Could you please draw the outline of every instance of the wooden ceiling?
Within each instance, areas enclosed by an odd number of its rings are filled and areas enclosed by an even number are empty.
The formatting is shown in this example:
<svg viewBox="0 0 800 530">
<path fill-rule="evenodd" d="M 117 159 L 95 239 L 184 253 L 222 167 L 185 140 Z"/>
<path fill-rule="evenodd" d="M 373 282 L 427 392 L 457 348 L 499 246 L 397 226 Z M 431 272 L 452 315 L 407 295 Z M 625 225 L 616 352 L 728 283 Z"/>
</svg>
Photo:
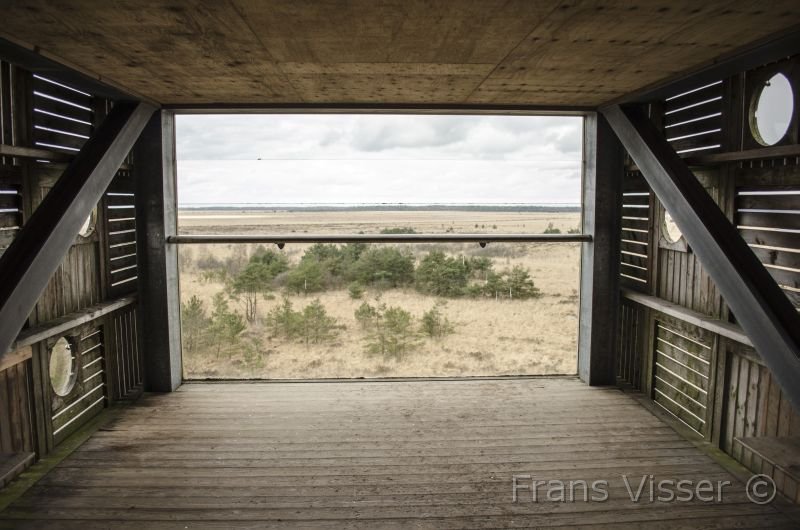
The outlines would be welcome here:
<svg viewBox="0 0 800 530">
<path fill-rule="evenodd" d="M 406 0 L 301 1 L 285 0 L 175 0 L 59 1 L 29 0 L 4 7 L 0 34 L 136 94 L 164 104 L 376 103 L 387 104 L 482 104 L 596 106 L 730 53 L 735 49 L 800 23 L 796 0 L 767 2 L 739 1 L 662 1 Z"/>
</svg>

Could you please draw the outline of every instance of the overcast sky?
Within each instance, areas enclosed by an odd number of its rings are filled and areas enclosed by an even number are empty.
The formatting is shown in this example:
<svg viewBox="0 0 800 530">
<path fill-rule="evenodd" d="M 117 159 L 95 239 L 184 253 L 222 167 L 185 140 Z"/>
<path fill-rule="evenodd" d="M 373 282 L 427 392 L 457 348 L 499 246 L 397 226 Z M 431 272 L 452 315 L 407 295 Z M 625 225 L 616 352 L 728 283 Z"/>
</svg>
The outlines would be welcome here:
<svg viewBox="0 0 800 530">
<path fill-rule="evenodd" d="M 580 203 L 581 119 L 568 117 L 357 115 L 316 115 L 185 115 L 177 117 L 178 194 L 180 205 L 262 203 L 267 204 L 296 203 L 350 204 L 373 203 Z"/>
</svg>

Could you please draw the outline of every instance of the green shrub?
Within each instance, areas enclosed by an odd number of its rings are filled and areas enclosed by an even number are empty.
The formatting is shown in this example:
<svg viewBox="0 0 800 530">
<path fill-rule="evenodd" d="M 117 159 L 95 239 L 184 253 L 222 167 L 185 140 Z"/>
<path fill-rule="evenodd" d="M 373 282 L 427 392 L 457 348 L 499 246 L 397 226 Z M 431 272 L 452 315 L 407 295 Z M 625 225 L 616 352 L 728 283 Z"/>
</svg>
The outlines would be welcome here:
<svg viewBox="0 0 800 530">
<path fill-rule="evenodd" d="M 375 285 L 394 288 L 410 284 L 414 281 L 414 257 L 409 250 L 401 251 L 394 247 L 374 247 L 366 250 L 361 254 L 349 272 L 349 281 L 359 281 L 362 285 Z"/>
<path fill-rule="evenodd" d="M 322 265 L 317 261 L 309 260 L 302 261 L 294 268 L 290 270 L 286 276 L 286 286 L 289 291 L 295 293 L 302 294 L 322 291 L 326 286 L 326 272 Z"/>
<path fill-rule="evenodd" d="M 413 324 L 413 318 L 409 312 L 397 307 L 387 307 L 384 303 L 374 308 L 365 302 L 356 312 L 356 317 L 363 328 L 368 329 L 369 333 L 366 339 L 366 352 L 373 354 L 377 354 L 387 357 L 400 358 L 418 344 L 417 336 Z"/>
<path fill-rule="evenodd" d="M 285 254 L 279 252 L 272 249 L 267 249 L 261 245 L 259 245 L 251 256 L 249 262 L 254 263 L 263 264 L 269 271 L 273 278 L 279 274 L 288 270 L 289 268 L 289 261 Z"/>
<path fill-rule="evenodd" d="M 554 227 L 554 223 L 550 222 L 543 232 L 545 234 L 561 234 L 561 230 L 558 228 Z"/>
<path fill-rule="evenodd" d="M 316 299 L 305 307 L 300 315 L 299 322 L 299 334 L 305 343 L 307 348 L 310 343 L 317 344 L 334 339 L 338 334 L 338 329 L 337 320 L 327 314 L 326 310 L 319 300 L 320 299 Z"/>
<path fill-rule="evenodd" d="M 422 293 L 438 296 L 453 297 L 462 296 L 466 289 L 470 270 L 462 255 L 457 258 L 449 257 L 440 251 L 433 251 L 424 257 L 415 271 L 415 288 Z"/>
<path fill-rule="evenodd" d="M 182 338 L 183 346 L 190 352 L 196 349 L 203 340 L 208 323 L 208 319 L 206 313 L 203 301 L 196 296 L 192 296 L 188 301 L 181 304 L 181 320 Z"/>
<path fill-rule="evenodd" d="M 535 287 L 534 283 L 527 268 L 517 265 L 511 269 L 498 274 L 493 271 L 488 273 L 487 279 L 480 292 L 485 296 L 497 298 L 522 299 L 527 299 L 537 297 L 541 295 L 539 289 Z M 475 289 L 471 294 L 477 292 Z"/>
<path fill-rule="evenodd" d="M 421 332 L 431 338 L 441 338 L 454 332 L 454 327 L 447 318 L 440 310 L 443 304 L 437 302 L 430 310 L 423 313 L 420 324 Z"/>
<path fill-rule="evenodd" d="M 292 304 L 288 297 L 284 297 L 282 303 L 271 310 L 266 317 L 266 325 L 273 337 L 282 337 L 288 339 L 294 338 L 298 335 L 300 328 L 300 314 L 293 310 Z"/>
<path fill-rule="evenodd" d="M 352 282 L 348 287 L 348 291 L 350 298 L 355 300 L 363 298 L 364 292 L 364 288 L 360 283 L 356 282 Z"/>
<path fill-rule="evenodd" d="M 365 330 L 371 330 L 377 325 L 376 321 L 378 314 L 378 310 L 367 302 L 363 302 L 354 313 L 354 315 L 361 328 Z"/>
<path fill-rule="evenodd" d="M 385 228 L 379 231 L 382 234 L 415 234 L 417 233 L 415 229 L 411 227 L 396 227 L 392 228 Z"/>
<path fill-rule="evenodd" d="M 271 288 L 271 283 L 275 276 L 268 264 L 256 261 L 250 261 L 244 268 L 232 281 L 230 286 L 232 293 L 236 296 L 240 296 L 244 299 L 245 305 L 245 318 L 251 323 L 255 321 L 257 314 L 257 307 L 258 297 L 268 292 Z"/>
<path fill-rule="evenodd" d="M 216 347 L 216 354 L 219 358 L 223 344 L 229 349 L 237 345 L 239 336 L 246 328 L 246 324 L 244 318 L 238 313 L 231 311 L 226 298 L 222 293 L 218 293 L 214 296 L 213 303 L 213 308 L 209 328 L 209 332 L 214 339 Z"/>
</svg>

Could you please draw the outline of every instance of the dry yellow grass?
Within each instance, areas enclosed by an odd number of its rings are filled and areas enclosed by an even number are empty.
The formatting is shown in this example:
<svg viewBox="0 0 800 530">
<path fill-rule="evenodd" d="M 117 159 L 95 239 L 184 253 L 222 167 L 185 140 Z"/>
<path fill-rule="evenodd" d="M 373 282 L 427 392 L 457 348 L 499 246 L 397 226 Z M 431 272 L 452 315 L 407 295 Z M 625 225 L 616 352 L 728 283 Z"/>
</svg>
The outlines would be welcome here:
<svg viewBox="0 0 800 530">
<path fill-rule="evenodd" d="M 257 336 L 263 342 L 258 357 L 246 356 L 243 347 L 234 348 L 218 357 L 208 349 L 184 353 L 184 371 L 187 378 L 321 378 L 570 374 L 576 372 L 579 244 L 541 244 L 509 245 L 491 244 L 483 251 L 477 245 L 451 244 L 437 246 L 450 252 L 493 257 L 496 271 L 519 264 L 528 268 L 542 297 L 526 300 L 505 300 L 461 298 L 444 300 L 443 312 L 455 326 L 455 333 L 438 340 L 426 339 L 399 360 L 365 353 L 365 335 L 354 318 L 354 310 L 364 301 L 371 301 L 378 293 L 387 305 L 403 307 L 418 320 L 438 299 L 420 294 L 411 289 L 393 289 L 380 293 L 368 290 L 362 300 L 352 300 L 345 289 L 290 297 L 297 311 L 317 297 L 344 328 L 335 342 L 307 347 L 302 343 L 271 338 L 260 320 L 282 300 L 279 292 L 273 299 L 259 300 L 259 320 L 243 334 L 243 343 Z M 550 222 L 563 231 L 578 226 L 579 213 L 452 212 L 352 212 L 244 213 L 194 212 L 179 219 L 182 233 L 288 233 L 292 231 L 314 233 L 377 233 L 383 228 L 412 227 L 419 233 L 439 233 L 452 226 L 455 233 L 478 232 L 542 232 Z M 214 294 L 224 290 L 222 282 L 206 282 L 193 264 L 201 255 L 223 259 L 243 250 L 232 245 L 182 246 L 181 299 L 197 296 L 210 308 Z M 292 262 L 299 260 L 308 245 L 288 245 L 284 251 Z M 433 246 L 421 243 L 412 247 L 419 260 Z M 250 245 L 244 253 L 253 252 Z"/>
</svg>

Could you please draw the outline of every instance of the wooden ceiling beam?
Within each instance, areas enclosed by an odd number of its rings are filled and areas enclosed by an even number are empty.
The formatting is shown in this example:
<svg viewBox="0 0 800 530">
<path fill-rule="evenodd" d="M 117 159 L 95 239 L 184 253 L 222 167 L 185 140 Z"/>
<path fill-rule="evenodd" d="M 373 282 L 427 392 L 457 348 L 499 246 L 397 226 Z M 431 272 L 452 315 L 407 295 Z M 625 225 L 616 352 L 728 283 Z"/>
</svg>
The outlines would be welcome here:
<svg viewBox="0 0 800 530">
<path fill-rule="evenodd" d="M 446 114 L 469 115 L 544 115 L 567 116 L 584 116 L 597 110 L 593 107 L 583 106 L 549 105 L 511 105 L 489 104 L 319 104 L 310 103 L 300 104 L 233 104 L 221 102 L 205 104 L 164 104 L 163 108 L 179 114 L 213 114 L 300 113 L 339 114 L 429 114 L 441 115 Z"/>
<path fill-rule="evenodd" d="M 677 224 L 689 244 L 763 360 L 796 410 L 800 410 L 800 318 L 791 303 L 731 223 L 686 164 L 676 153 L 638 106 L 624 107 L 613 105 L 602 110 L 609 123 L 658 198 Z"/>
<path fill-rule="evenodd" d="M 703 85 L 725 79 L 733 75 L 800 53 L 800 24 L 776 34 L 747 45 L 704 64 L 695 67 L 611 101 L 604 105 L 619 105 L 660 101 Z"/>
<path fill-rule="evenodd" d="M 156 109 L 150 103 L 118 102 L 101 125 L 78 153 L 0 258 L 0 362 L 7 353 L 47 284 L 77 236 L 82 225 L 105 191 L 139 136 L 146 123 Z"/>
<path fill-rule="evenodd" d="M 129 90 L 113 85 L 106 79 L 82 69 L 78 66 L 70 63 L 59 57 L 52 56 L 34 46 L 0 36 L 0 57 L 31 72 L 86 92 L 96 97 L 115 100 L 141 100 L 157 106 L 156 102 Z"/>
</svg>

